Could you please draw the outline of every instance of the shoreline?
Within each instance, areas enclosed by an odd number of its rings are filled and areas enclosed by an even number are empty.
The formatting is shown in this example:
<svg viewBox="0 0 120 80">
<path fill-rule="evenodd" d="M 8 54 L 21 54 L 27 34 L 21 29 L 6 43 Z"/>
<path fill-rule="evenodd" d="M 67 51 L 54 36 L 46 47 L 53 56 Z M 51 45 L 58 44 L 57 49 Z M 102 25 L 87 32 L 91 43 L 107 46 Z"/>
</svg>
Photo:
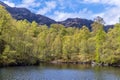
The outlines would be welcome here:
<svg viewBox="0 0 120 80">
<path fill-rule="evenodd" d="M 120 67 L 120 64 L 114 64 L 100 63 L 93 62 L 91 61 L 87 62 L 73 61 L 65 61 L 55 60 L 53 61 L 41 61 L 34 64 L 26 64 L 28 63 L 24 64 L 26 63 L 22 64 L 14 64 L 4 65 L 0 65 L 0 67 L 14 67 L 27 66 L 37 66 L 41 64 L 70 64 L 77 65 L 75 64 L 85 65 L 89 65 L 94 67 L 95 66 L 108 67 Z"/>
<path fill-rule="evenodd" d="M 101 66 L 105 67 L 103 66 L 110 67 L 120 67 L 120 64 L 116 63 L 111 64 L 109 63 L 101 63 L 103 62 L 99 63 L 92 61 L 85 62 L 75 61 L 61 61 L 57 60 L 59 61 L 55 60 L 57 61 L 52 61 L 47 63 L 56 64 L 77 64 L 86 65 L 97 66 Z"/>
</svg>

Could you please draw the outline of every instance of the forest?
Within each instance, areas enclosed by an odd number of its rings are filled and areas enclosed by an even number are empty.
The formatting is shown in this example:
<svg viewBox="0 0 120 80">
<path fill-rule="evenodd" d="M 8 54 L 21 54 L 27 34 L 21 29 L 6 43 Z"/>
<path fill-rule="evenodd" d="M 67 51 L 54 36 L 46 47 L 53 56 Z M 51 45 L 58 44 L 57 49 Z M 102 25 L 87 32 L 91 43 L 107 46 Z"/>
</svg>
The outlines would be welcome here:
<svg viewBox="0 0 120 80">
<path fill-rule="evenodd" d="M 79 62 L 92 62 L 110 64 L 120 64 L 120 23 L 115 24 L 114 28 L 109 29 L 107 32 L 104 29 L 102 22 L 96 21 L 91 25 L 92 27 L 92 31 L 91 31 L 85 26 L 79 29 L 80 28 L 70 27 L 66 27 L 60 24 L 53 24 L 49 27 L 45 25 L 39 25 L 34 21 L 31 23 L 26 20 L 18 20 L 18 21 L 12 18 L 10 14 L 7 12 L 3 6 L 0 6 L 0 66 L 4 66 L 21 65 L 32 65 L 37 64 L 41 62 L 49 62 L 57 60 L 60 60 L 66 62 L 72 61 Z"/>
</svg>

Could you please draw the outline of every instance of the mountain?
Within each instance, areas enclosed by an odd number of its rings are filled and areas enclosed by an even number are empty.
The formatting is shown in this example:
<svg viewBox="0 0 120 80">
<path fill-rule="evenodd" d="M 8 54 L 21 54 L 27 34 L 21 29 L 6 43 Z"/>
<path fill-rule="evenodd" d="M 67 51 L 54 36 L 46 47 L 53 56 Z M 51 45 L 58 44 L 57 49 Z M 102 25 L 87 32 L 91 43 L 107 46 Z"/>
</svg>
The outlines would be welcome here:
<svg viewBox="0 0 120 80">
<path fill-rule="evenodd" d="M 62 24 L 66 26 L 67 27 L 76 27 L 80 28 L 85 25 L 86 26 L 90 29 L 91 29 L 91 26 L 90 25 L 94 22 L 91 20 L 84 19 L 78 18 L 69 18 L 64 21 L 59 22 L 57 23 Z"/>
<path fill-rule="evenodd" d="M 29 21 L 30 22 L 35 21 L 39 24 L 42 25 L 47 24 L 45 25 L 49 26 L 54 23 L 62 24 L 67 27 L 76 27 L 81 28 L 83 26 L 87 26 L 91 31 L 91 24 L 94 22 L 91 20 L 79 18 L 69 18 L 63 21 L 56 22 L 56 21 L 45 16 L 38 14 L 33 13 L 27 9 L 25 8 L 23 8 L 11 7 L 4 3 L 0 1 L 0 4 L 5 7 L 8 12 L 12 15 L 12 17 L 18 20 L 24 20 L 25 19 Z M 105 28 L 105 30 L 109 30 L 108 29 L 113 27 L 113 25 L 107 25 Z"/>
<path fill-rule="evenodd" d="M 49 26 L 51 26 L 49 25 L 57 22 L 49 18 L 39 14 L 35 14 L 28 10 L 29 9 L 23 8 L 11 7 L 4 3 L 0 1 L 0 4 L 5 7 L 8 12 L 12 15 L 12 17 L 18 20 L 24 20 L 25 19 L 29 21 L 30 22 L 35 21 L 39 24 L 41 25 L 45 24 Z"/>
</svg>

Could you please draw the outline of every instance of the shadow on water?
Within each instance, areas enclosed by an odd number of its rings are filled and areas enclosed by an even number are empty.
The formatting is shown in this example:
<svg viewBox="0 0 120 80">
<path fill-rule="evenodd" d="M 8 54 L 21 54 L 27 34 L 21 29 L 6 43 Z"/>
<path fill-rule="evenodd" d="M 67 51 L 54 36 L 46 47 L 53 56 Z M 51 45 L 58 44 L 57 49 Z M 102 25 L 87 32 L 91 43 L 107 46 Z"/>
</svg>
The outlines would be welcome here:
<svg viewBox="0 0 120 80">
<path fill-rule="evenodd" d="M 103 67 L 95 66 L 97 67 L 92 67 L 89 65 L 72 64 L 41 64 L 38 66 L 30 66 L 18 67 L 14 67 L 0 68 L 0 80 L 120 80 L 120 70 L 119 68 L 109 67 Z"/>
</svg>

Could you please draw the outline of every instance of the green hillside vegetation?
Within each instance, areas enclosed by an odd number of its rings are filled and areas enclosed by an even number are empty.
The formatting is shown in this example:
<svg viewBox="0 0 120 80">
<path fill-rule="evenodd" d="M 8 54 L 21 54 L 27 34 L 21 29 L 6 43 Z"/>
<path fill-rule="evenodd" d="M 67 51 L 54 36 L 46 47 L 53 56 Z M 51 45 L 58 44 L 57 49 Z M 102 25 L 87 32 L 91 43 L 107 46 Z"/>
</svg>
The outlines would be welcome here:
<svg viewBox="0 0 120 80">
<path fill-rule="evenodd" d="M 57 24 L 52 24 L 49 29 L 46 25 L 39 25 L 35 22 L 30 23 L 26 20 L 23 20 L 17 21 L 11 17 L 11 15 L 6 11 L 4 7 L 0 6 L 0 66 L 19 65 L 33 65 L 38 63 L 39 62 L 43 61 L 48 62 L 52 61 L 59 60 L 67 62 L 71 61 L 82 62 L 90 62 L 94 61 L 97 63 L 104 63 L 111 64 L 120 63 L 120 24 L 116 24 L 115 27 L 107 32 L 104 31 L 102 23 L 98 22 L 97 21 L 92 24 L 92 31 L 88 31 L 90 30 L 85 26 L 83 26 L 80 30 L 79 28 L 69 27 L 65 28 L 63 25 Z"/>
</svg>

